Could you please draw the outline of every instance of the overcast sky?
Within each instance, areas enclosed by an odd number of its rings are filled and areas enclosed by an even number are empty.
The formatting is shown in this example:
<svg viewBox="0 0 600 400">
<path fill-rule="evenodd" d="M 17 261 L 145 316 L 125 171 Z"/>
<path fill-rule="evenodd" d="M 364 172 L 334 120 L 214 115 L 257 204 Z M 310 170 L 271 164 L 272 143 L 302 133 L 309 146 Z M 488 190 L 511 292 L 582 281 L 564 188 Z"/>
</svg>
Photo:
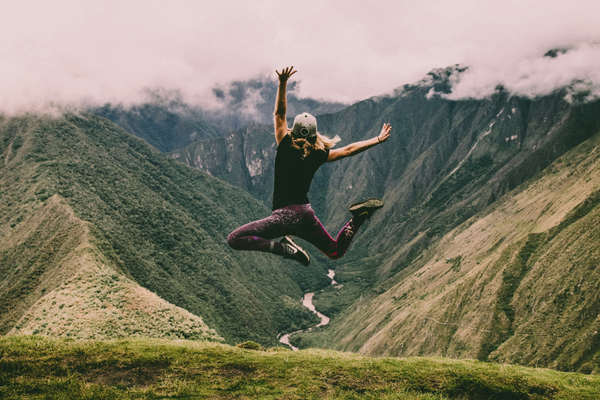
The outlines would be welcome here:
<svg viewBox="0 0 600 400">
<path fill-rule="evenodd" d="M 293 78 L 299 81 L 302 96 L 351 102 L 388 92 L 399 86 L 421 80 L 430 69 L 455 64 L 469 65 L 469 72 L 456 82 L 453 92 L 455 98 L 488 96 L 500 82 L 514 93 L 535 96 L 577 81 L 576 90 L 585 90 L 598 98 L 600 93 L 600 1 L 596 0 L 418 0 L 384 0 L 254 1 L 200 0 L 141 1 L 0 0 L 0 108 L 7 111 L 53 102 L 134 102 L 143 100 L 144 89 L 181 90 L 189 101 L 203 101 L 209 89 L 216 84 L 262 76 L 276 76 L 273 70 L 292 65 L 299 71 Z M 571 48 L 570 52 L 554 59 L 541 57 L 550 48 Z"/>
</svg>

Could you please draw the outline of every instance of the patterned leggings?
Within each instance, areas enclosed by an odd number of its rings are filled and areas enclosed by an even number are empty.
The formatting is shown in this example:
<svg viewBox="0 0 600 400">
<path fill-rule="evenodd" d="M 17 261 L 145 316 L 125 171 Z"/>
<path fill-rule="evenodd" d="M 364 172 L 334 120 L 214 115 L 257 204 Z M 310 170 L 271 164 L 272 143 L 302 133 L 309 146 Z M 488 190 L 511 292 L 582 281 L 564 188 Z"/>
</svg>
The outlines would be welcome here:
<svg viewBox="0 0 600 400">
<path fill-rule="evenodd" d="M 354 236 L 360 227 L 351 220 L 339 231 L 336 241 L 332 238 L 316 216 L 310 204 L 292 205 L 275 210 L 269 217 L 249 223 L 233 231 L 228 237 L 228 244 L 235 250 L 250 250 L 275 253 L 282 255 L 284 251 L 281 243 L 271 241 L 273 239 L 287 235 L 295 236 L 303 239 L 314 245 L 330 259 L 339 259 L 345 254 Z"/>
</svg>

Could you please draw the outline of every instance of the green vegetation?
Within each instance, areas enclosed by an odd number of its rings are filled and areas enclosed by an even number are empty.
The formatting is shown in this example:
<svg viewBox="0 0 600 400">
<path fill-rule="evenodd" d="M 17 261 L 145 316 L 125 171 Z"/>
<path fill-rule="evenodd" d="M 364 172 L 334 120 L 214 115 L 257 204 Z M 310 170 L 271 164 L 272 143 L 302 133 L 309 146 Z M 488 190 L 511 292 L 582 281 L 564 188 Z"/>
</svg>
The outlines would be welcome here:
<svg viewBox="0 0 600 400">
<path fill-rule="evenodd" d="M 474 159 L 470 156 L 467 161 L 445 180 L 439 186 L 429 197 L 423 204 L 423 208 L 431 210 L 434 209 L 440 211 L 448 207 L 450 199 L 460 199 L 460 192 L 468 185 L 472 185 L 489 175 L 494 165 L 492 158 L 487 155 L 478 159 Z"/>
<path fill-rule="evenodd" d="M 135 337 L 204 340 L 222 340 L 197 316 L 166 302 L 147 290 L 143 289 L 126 277 L 105 266 L 97 268 L 85 266 L 76 275 L 42 298 L 21 318 L 10 334 L 33 334 L 45 336 L 67 337 L 89 339 L 101 339 Z"/>
<path fill-rule="evenodd" d="M 1 317 L 8 323 L 1 325 L 4 332 L 9 331 L 34 303 L 57 288 L 80 269 L 80 264 L 71 263 L 68 271 L 62 269 L 66 259 L 80 251 L 80 238 L 86 236 L 96 258 L 167 301 L 200 317 L 230 343 L 252 340 L 265 345 L 275 345 L 277 334 L 293 327 L 312 324 L 317 317 L 301 305 L 300 299 L 306 287 L 314 287 L 327 277 L 320 267 L 299 268 L 291 262 L 257 253 L 232 251 L 227 244 L 227 234 L 241 225 L 269 214 L 268 209 L 242 191 L 169 158 L 107 120 L 90 114 L 82 113 L 56 118 L 31 116 L 1 119 L 0 155 L 0 278 Z M 118 300 L 106 286 L 106 297 L 102 301 L 108 304 Z M 64 210 L 58 211 L 48 205 L 64 203 Z M 83 298 L 80 306 L 96 307 Z M 75 285 L 71 294 L 79 293 Z"/>
<path fill-rule="evenodd" d="M 199 117 L 198 112 L 180 101 L 174 100 L 168 101 L 164 100 L 163 105 L 159 102 L 142 104 L 127 109 L 122 106 L 113 106 L 108 104 L 90 111 L 95 114 L 106 118 L 122 127 L 133 135 L 141 138 L 162 152 L 168 152 L 186 146 L 191 143 L 202 139 L 220 137 L 219 129 Z"/>
<path fill-rule="evenodd" d="M 355 295 L 346 307 L 336 301 L 345 298 L 346 283 L 352 294 L 351 279 L 342 279 L 349 271 L 360 277 L 360 259 L 337 266 L 336 272 L 344 286 L 336 293 L 331 288 L 315 296 L 314 303 L 319 311 L 341 309 L 325 329 L 293 336 L 291 342 L 296 346 L 328 347 L 371 355 L 435 355 L 464 358 L 479 358 L 486 361 L 553 368 L 558 370 L 597 374 L 600 357 L 600 327 L 598 323 L 600 272 L 600 197 L 598 193 L 600 150 L 600 133 L 569 152 L 532 180 L 499 198 L 470 219 L 437 239 L 434 235 L 428 243 L 423 241 L 431 222 L 443 217 L 444 213 L 431 217 L 419 216 L 419 207 L 397 227 L 421 234 L 393 247 L 401 232 L 393 230 L 393 218 L 403 218 L 390 212 L 377 226 L 375 217 L 366 227 L 369 234 L 361 237 L 378 250 L 393 248 L 374 271 L 366 262 L 363 268 L 369 272 L 369 287 L 363 288 L 361 303 Z M 445 215 L 463 209 L 470 200 L 466 195 L 461 202 L 452 203 Z M 422 251 L 416 258 L 411 250 L 420 247 Z"/>
<path fill-rule="evenodd" d="M 93 341 L 52 340 L 34 337 L 0 338 L 0 397 L 7 399 L 144 399 L 167 398 L 194 399 L 200 398 L 323 399 L 385 399 L 410 400 L 487 399 L 509 400 L 516 399 L 596 399 L 600 391 L 600 377 L 538 369 L 437 358 L 371 358 L 333 351 L 313 350 L 294 352 L 280 348 L 253 350 L 216 344 L 181 341 L 149 340 Z"/>
<path fill-rule="evenodd" d="M 544 241 L 546 234 L 535 234 L 531 233 L 526 239 L 517 252 L 515 257 L 511 262 L 507 262 L 514 249 L 510 247 L 508 248 L 497 263 L 500 268 L 504 267 L 502 274 L 502 282 L 496 296 L 496 301 L 490 330 L 483 342 L 478 358 L 482 360 L 486 360 L 490 353 L 497 349 L 500 344 L 504 342 L 514 334 L 515 328 L 515 313 L 512 303 L 516 291 L 529 270 L 528 263 L 532 255 Z"/>
<path fill-rule="evenodd" d="M 329 285 L 320 291 L 316 292 L 313 299 L 313 303 L 318 311 L 331 318 L 335 318 L 347 308 L 347 305 L 373 293 L 373 289 L 378 260 L 363 259 L 352 266 L 348 265 L 341 273 L 337 274 L 334 279 L 338 282 L 336 285 Z"/>
<path fill-rule="evenodd" d="M 262 348 L 263 347 L 259 344 L 255 342 L 251 341 L 246 341 L 248 342 L 241 343 L 236 346 L 236 347 L 244 349 L 255 350 L 261 350 Z"/>
<path fill-rule="evenodd" d="M 593 210 L 600 205 L 600 189 L 592 193 L 582 202 L 572 209 L 560 223 L 549 231 L 547 240 L 550 241 L 566 228 L 577 221 L 583 218 L 587 215 Z"/>
</svg>

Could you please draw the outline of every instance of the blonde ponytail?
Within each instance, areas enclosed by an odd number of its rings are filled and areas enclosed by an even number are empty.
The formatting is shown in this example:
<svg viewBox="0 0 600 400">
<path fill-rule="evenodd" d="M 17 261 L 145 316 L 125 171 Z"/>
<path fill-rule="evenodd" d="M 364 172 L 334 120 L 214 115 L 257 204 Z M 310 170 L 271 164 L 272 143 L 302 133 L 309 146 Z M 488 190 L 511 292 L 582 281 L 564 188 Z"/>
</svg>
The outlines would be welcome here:
<svg viewBox="0 0 600 400">
<path fill-rule="evenodd" d="M 327 149 L 332 148 L 340 141 L 341 141 L 341 139 L 337 134 L 334 138 L 330 138 L 321 134 L 317 133 L 317 139 L 315 143 L 314 147 L 319 150 L 323 150 Z"/>
</svg>

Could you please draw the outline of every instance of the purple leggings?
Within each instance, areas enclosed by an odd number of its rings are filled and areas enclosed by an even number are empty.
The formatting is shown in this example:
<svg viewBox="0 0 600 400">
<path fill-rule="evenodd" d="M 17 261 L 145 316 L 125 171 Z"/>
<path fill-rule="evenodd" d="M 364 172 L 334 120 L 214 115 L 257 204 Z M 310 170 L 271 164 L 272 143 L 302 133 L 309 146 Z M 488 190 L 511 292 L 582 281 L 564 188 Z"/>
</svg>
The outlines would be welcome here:
<svg viewBox="0 0 600 400">
<path fill-rule="evenodd" d="M 270 217 L 249 223 L 233 231 L 228 237 L 228 243 L 235 250 L 252 250 L 266 252 L 272 252 L 276 254 L 283 254 L 283 245 L 278 242 L 273 242 L 272 239 L 288 235 L 299 237 L 314 245 L 330 259 L 339 259 L 345 254 L 354 236 L 360 227 L 351 220 L 339 231 L 336 241 L 332 238 L 316 216 L 310 204 L 292 205 L 275 210 Z"/>
</svg>

